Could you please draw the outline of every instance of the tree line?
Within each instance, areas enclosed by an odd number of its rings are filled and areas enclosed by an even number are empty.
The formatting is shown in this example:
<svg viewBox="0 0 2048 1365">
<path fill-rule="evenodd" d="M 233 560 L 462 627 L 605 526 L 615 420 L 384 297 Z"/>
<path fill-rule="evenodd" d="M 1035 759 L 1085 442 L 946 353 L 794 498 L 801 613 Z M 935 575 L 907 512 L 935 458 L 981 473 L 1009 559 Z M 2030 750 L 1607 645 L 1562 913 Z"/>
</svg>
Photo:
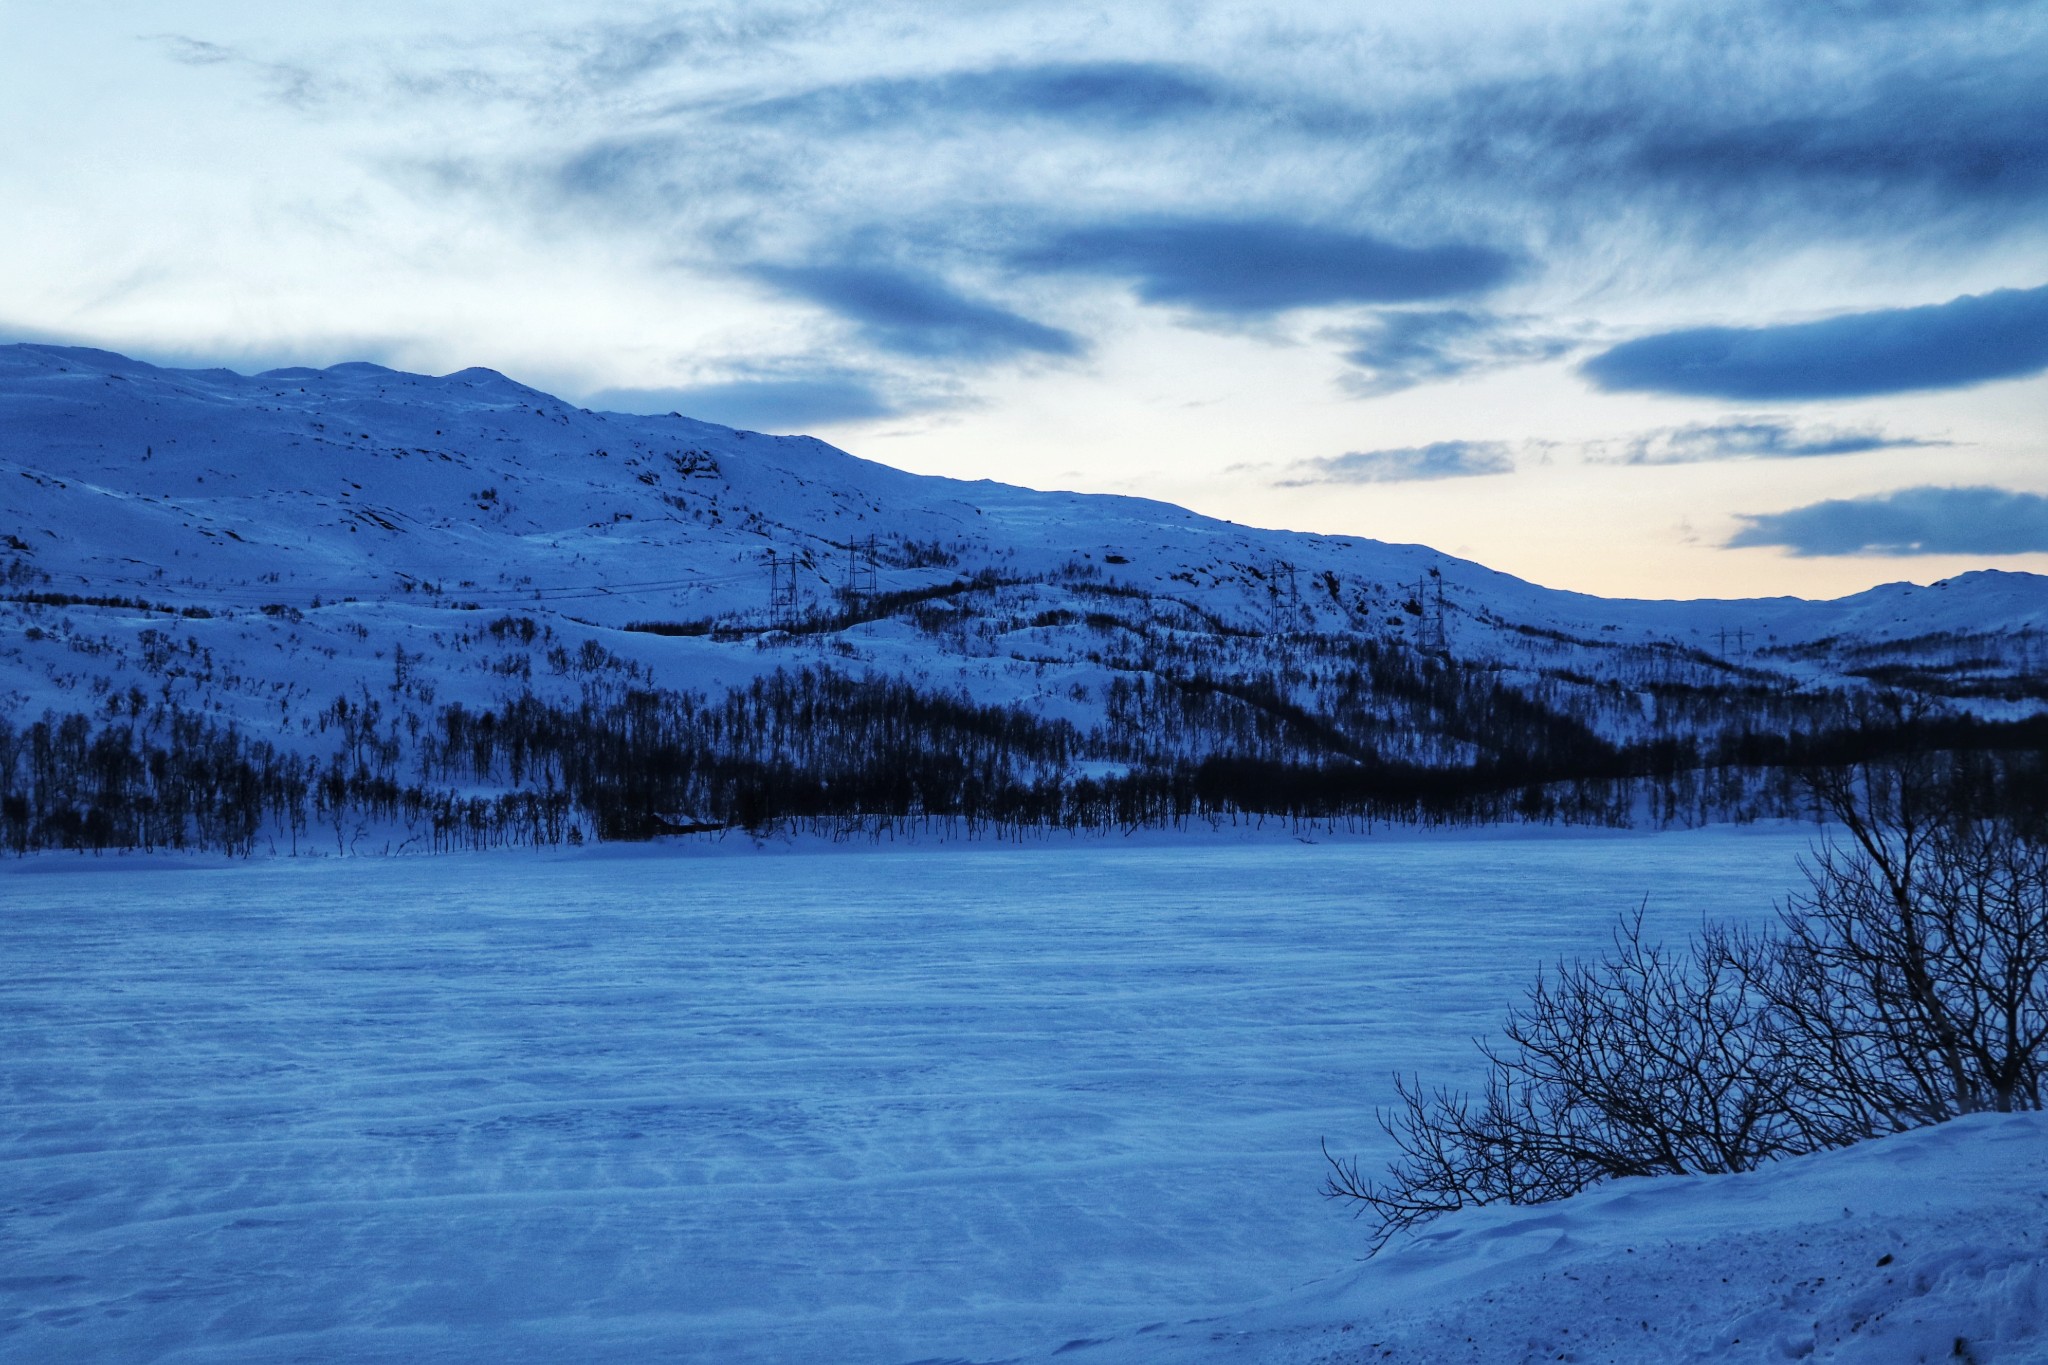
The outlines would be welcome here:
<svg viewBox="0 0 2048 1365">
<path fill-rule="evenodd" d="M 972 835 L 1181 827 L 1271 819 L 1327 827 L 1541 821 L 1619 825 L 1807 815 L 1815 806 L 1801 773 L 1908 752 L 1968 753 L 1996 758 L 2005 801 L 2044 786 L 2008 771 L 2039 772 L 2048 749 L 2048 719 L 1993 722 L 1962 716 L 1918 716 L 1910 722 L 1839 699 L 1811 704 L 1803 726 L 1769 727 L 1781 714 L 1728 718 L 1717 733 L 1605 737 L 1586 720 L 1484 672 L 1386 654 L 1314 675 L 1120 674 L 1107 685 L 1101 722 L 1093 727 L 906 681 L 817 668 L 778 671 L 714 697 L 592 676 L 575 702 L 526 692 L 492 707 L 414 707 L 367 694 L 335 698 L 296 744 L 250 735 L 217 715 L 142 704 L 102 717 L 51 714 L 18 728 L 0 722 L 0 838 L 10 850 L 202 849 L 237 854 L 393 847 L 431 851 L 642 839 L 695 831 L 800 829 L 850 835 L 935 829 Z M 1395 713 L 1427 734 L 1386 723 Z"/>
</svg>

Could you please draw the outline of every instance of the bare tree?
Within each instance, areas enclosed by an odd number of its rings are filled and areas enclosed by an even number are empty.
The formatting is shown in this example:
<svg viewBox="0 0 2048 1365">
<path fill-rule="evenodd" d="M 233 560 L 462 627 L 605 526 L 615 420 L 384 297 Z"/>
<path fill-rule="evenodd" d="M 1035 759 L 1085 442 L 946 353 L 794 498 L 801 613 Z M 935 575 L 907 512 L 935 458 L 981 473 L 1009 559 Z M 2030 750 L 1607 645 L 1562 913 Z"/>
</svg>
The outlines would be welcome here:
<svg viewBox="0 0 2048 1365">
<path fill-rule="evenodd" d="M 1544 1203 L 1614 1177 L 1745 1171 L 1777 1157 L 1854 1140 L 1864 1134 L 1818 1124 L 1800 1105 L 1802 1050 L 1781 1032 L 1760 971 L 1738 957 L 1764 942 L 1710 928 L 1682 952 L 1646 940 L 1641 909 L 1617 926 L 1612 949 L 1595 960 L 1564 963 L 1537 980 L 1503 1025 L 1504 1044 L 1479 1042 L 1488 1073 L 1477 1097 L 1396 1077 L 1399 1106 L 1378 1118 L 1402 1154 L 1380 1182 L 1362 1176 L 1355 1161 L 1330 1156 L 1324 1194 L 1356 1201 L 1376 1222 L 1375 1250 L 1395 1233 L 1457 1208 L 1480 1203 Z"/>
<path fill-rule="evenodd" d="M 1325 1150 L 1325 1195 L 1354 1202 L 1375 1223 L 1374 1251 L 1396 1233 L 1468 1204 L 1547 1202 L 1617 1176 L 1726 1173 L 1974 1111 L 2040 1107 L 2048 1036 L 2048 837 L 2035 821 L 1973 803 L 1968 774 L 1952 764 L 1918 761 L 1816 774 L 1812 790 L 1835 827 L 1804 865 L 1809 887 L 1786 904 L 1774 932 L 1739 932 L 1710 926 L 1681 953 L 1645 941 L 1641 910 L 1620 924 L 1611 951 L 1540 976 L 1503 1025 L 1504 1044 L 1480 1042 L 1487 1076 L 1477 1096 L 1397 1078 L 1398 1106 L 1378 1117 L 1401 1155 L 1377 1181 Z"/>
<path fill-rule="evenodd" d="M 2043 1056 L 2048 1052 L 2048 837 L 2021 816 L 1972 812 L 1956 776 L 1917 765 L 1837 770 L 1815 778 L 1815 793 L 1844 836 L 1820 844 L 1807 867 L 1809 890 L 1785 907 L 1771 973 L 1757 982 L 1791 1030 L 1827 1059 L 1835 1094 L 1899 1128 L 1977 1111 L 2041 1108 Z"/>
</svg>

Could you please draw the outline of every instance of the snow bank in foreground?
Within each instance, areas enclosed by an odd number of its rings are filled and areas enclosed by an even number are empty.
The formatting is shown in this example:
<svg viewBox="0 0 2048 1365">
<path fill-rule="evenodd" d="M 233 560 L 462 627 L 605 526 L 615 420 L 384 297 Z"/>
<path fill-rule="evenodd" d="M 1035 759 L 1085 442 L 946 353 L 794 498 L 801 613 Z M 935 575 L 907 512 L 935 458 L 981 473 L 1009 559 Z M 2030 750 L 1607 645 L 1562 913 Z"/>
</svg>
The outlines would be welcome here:
<svg viewBox="0 0 2048 1365">
<path fill-rule="evenodd" d="M 1102 1342 L 1070 1343 L 1060 1357 L 1080 1365 L 1162 1361 L 1357 1362 L 1766 1362 L 2048 1362 L 2048 1114 L 1974 1117 L 1741 1176 L 1620 1182 L 1550 1206 L 1479 1209 L 1441 1220 L 1358 1269 L 1240 1313 L 1173 1324 L 1156 1324 Z"/>
</svg>

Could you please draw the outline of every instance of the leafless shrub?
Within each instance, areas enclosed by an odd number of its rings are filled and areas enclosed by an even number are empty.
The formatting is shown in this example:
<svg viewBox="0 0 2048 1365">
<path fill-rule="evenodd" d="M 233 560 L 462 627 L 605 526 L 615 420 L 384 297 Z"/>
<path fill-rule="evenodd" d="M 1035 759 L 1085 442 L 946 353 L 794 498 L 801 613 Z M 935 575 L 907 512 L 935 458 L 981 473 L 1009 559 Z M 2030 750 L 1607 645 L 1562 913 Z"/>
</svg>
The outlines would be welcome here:
<svg viewBox="0 0 2048 1365">
<path fill-rule="evenodd" d="M 1326 1196 L 1351 1201 L 1374 1223 L 1374 1251 L 1397 1233 L 1469 1204 L 1546 1202 L 1620 1176 L 1724 1173 L 1978 1110 L 2042 1107 L 2043 1058 L 2048 1056 L 2048 839 L 2036 824 L 2004 814 L 1976 814 L 1954 772 L 1928 762 L 1837 770 L 1814 777 L 1813 792 L 1836 828 L 1804 865 L 1809 887 L 1789 900 L 1774 931 L 1745 932 L 1710 926 L 1681 952 L 1645 940 L 1641 910 L 1620 924 L 1611 951 L 1540 976 L 1503 1024 L 1503 1043 L 1480 1043 L 1487 1076 L 1476 1095 L 1397 1078 L 1398 1105 L 1378 1117 L 1400 1153 L 1379 1181 L 1327 1151 Z"/>
<path fill-rule="evenodd" d="M 1943 784 L 1926 772 L 1896 767 L 1832 772 L 1816 779 L 1815 791 L 1845 837 L 1819 845 L 1806 869 L 1810 887 L 1785 909 L 1769 973 L 1756 981 L 1788 1028 L 1810 1051 L 1816 1083 L 1834 1103 L 1869 1113 L 1874 1126 L 1910 1127 L 1970 1112 L 2041 1108 L 2044 1054 L 2048 1054 L 2048 838 L 2012 817 L 1975 815 L 1942 796 Z"/>
<path fill-rule="evenodd" d="M 1802 1051 L 1783 1035 L 1759 967 L 1742 959 L 1764 942 L 1711 929 L 1682 952 L 1645 940 L 1641 910 L 1619 924 L 1612 949 L 1591 962 L 1575 961 L 1539 977 L 1503 1025 L 1504 1044 L 1480 1042 L 1488 1072 L 1477 1096 L 1397 1078 L 1399 1105 L 1379 1118 L 1401 1153 L 1384 1183 L 1362 1177 L 1355 1161 L 1330 1157 L 1325 1194 L 1353 1200 L 1376 1221 L 1375 1250 L 1397 1232 L 1468 1204 L 1545 1202 L 1616 1177 L 1742 1171 L 1786 1155 L 1861 1137 L 1817 1126 L 1799 1105 Z"/>
</svg>

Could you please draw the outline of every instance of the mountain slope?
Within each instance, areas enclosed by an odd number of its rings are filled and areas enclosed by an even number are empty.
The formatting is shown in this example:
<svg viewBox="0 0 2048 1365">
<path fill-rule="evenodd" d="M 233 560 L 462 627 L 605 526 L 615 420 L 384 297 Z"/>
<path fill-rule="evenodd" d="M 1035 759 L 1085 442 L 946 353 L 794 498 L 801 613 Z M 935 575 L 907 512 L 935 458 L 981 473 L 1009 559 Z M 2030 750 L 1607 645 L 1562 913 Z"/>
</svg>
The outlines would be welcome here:
<svg viewBox="0 0 2048 1365">
<path fill-rule="evenodd" d="M 845 546 L 859 541 L 961 543 L 978 565 L 1007 563 L 1040 575 L 1077 556 L 1094 556 L 1113 581 L 1159 586 L 1250 627 L 1270 624 L 1275 562 L 1295 567 L 1300 622 L 1309 629 L 1361 625 L 1355 603 L 1390 604 L 1431 568 L 1446 569 L 1452 619 L 1485 616 L 1564 631 L 1706 641 L 1717 616 L 1755 640 L 1795 644 L 1846 633 L 1877 638 L 1933 634 L 1964 622 L 2005 631 L 2048 624 L 2048 595 L 2034 575 L 1966 574 L 1939 591 L 1893 584 L 1829 604 L 1789 599 L 1681 604 L 1613 601 L 1541 589 L 1421 547 L 1244 528 L 1141 499 L 1053 493 L 914 476 L 847 455 L 812 439 L 766 437 L 688 420 L 588 413 L 483 369 L 430 378 L 359 364 L 241 376 L 228 371 L 175 372 L 80 348 L 11 346 L 0 350 L 0 455 L 24 478 L 5 510 L 19 524 L 65 540 L 52 565 L 105 588 L 165 583 L 227 603 L 275 589 L 387 597 L 419 582 L 470 581 L 474 594 L 525 601 L 611 586 L 614 607 L 692 604 L 736 612 L 765 607 L 767 549 L 804 559 L 803 593 L 823 596 L 841 583 Z M 885 563 L 892 587 L 930 580 Z M 1329 573 L 1351 590 L 1340 600 L 1321 584 Z M 620 588 L 649 579 L 660 589 Z"/>
<path fill-rule="evenodd" d="M 428 378 L 361 364 L 265 372 L 175 371 L 76 347 L 0 347 L 0 482 L 9 641 L 0 652 L 0 712 L 15 725 L 66 711 L 156 725 L 170 710 L 326 759 L 336 726 L 360 728 L 364 703 L 380 703 L 377 766 L 392 783 L 418 783 L 435 759 L 411 752 L 447 707 L 610 705 L 634 689 L 713 698 L 779 672 L 902 680 L 917 693 L 1028 719 L 1031 783 L 1059 783 L 1220 759 L 1345 772 L 1485 771 L 1494 788 L 1754 762 L 1757 737 L 1841 724 L 1842 707 L 1874 682 L 1933 692 L 1989 721 L 2032 715 L 2045 697 L 2034 637 L 2048 622 L 2048 579 L 1977 572 L 1926 589 L 1898 583 L 1837 601 L 1620 602 L 1549 590 L 1416 546 L 1247 528 L 1157 502 L 910 476 L 806 438 L 767 437 L 687 420 L 585 412 L 484 369 Z M 1703 815 L 1714 802 L 1689 790 L 1666 800 Z M 996 762 L 1021 783 L 1019 749 L 1008 740 Z M 507 776 L 484 762 L 474 783 L 503 790 Z M 964 713 L 947 724 L 985 730 L 993 721 Z"/>
</svg>

